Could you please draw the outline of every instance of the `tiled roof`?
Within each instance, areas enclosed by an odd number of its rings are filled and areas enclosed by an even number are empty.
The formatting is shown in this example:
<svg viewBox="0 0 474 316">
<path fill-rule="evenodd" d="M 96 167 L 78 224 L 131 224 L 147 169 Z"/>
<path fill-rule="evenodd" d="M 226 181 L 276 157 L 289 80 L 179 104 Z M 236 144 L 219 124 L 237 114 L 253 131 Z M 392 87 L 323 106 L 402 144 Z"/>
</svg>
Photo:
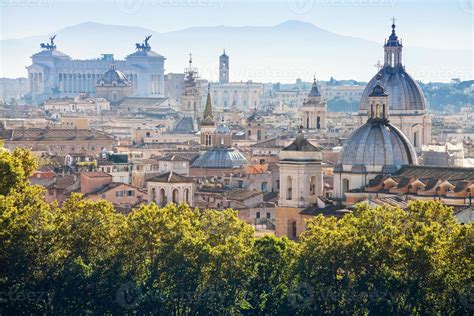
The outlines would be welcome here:
<svg viewBox="0 0 474 316">
<path fill-rule="evenodd" d="M 7 140 L 14 141 L 81 141 L 104 140 L 113 140 L 113 136 L 105 133 L 93 130 L 85 129 L 78 129 L 34 128 L 20 128 L 11 130 L 11 134 Z"/>
<path fill-rule="evenodd" d="M 474 180 L 474 168 L 448 167 L 421 166 L 420 166 L 410 165 L 403 167 L 398 171 L 396 175 L 409 178 L 430 179 L 453 180 Z"/>
<path fill-rule="evenodd" d="M 263 194 L 261 191 L 248 189 L 235 188 L 228 191 L 227 192 L 227 199 L 241 201 Z"/>
<path fill-rule="evenodd" d="M 259 164 L 255 165 L 249 165 L 244 167 L 244 169 L 245 173 L 250 174 L 257 174 L 264 173 L 268 171 L 268 164 Z"/>
<path fill-rule="evenodd" d="M 169 156 L 161 157 L 156 160 L 161 161 L 181 161 L 185 162 L 187 161 L 189 162 L 191 160 L 184 157 L 176 155 L 171 155 Z"/>
<path fill-rule="evenodd" d="M 166 98 L 159 98 L 139 97 L 128 97 L 124 99 L 118 104 L 118 106 L 123 107 L 139 107 L 144 109 L 155 108 L 159 107 L 162 104 L 168 99 Z"/>
<path fill-rule="evenodd" d="M 97 195 L 102 194 L 108 191 L 121 185 L 125 185 L 124 183 L 118 182 L 113 182 L 105 185 L 94 191 L 90 192 L 85 195 L 86 197 L 92 195 Z"/>
<path fill-rule="evenodd" d="M 192 178 L 181 175 L 172 171 L 168 172 L 166 172 L 147 181 L 150 182 L 156 182 L 177 183 L 184 183 L 182 182 L 188 183 L 192 183 L 193 179 Z"/>
<path fill-rule="evenodd" d="M 94 178 L 109 177 L 113 177 L 109 174 L 104 172 L 84 172 L 80 175 L 83 175 L 90 178 Z"/>
<path fill-rule="evenodd" d="M 274 139 L 267 140 L 259 143 L 253 144 L 249 147 L 266 148 L 280 148 L 283 146 L 279 146 L 277 142 L 278 138 L 272 138 Z"/>
</svg>

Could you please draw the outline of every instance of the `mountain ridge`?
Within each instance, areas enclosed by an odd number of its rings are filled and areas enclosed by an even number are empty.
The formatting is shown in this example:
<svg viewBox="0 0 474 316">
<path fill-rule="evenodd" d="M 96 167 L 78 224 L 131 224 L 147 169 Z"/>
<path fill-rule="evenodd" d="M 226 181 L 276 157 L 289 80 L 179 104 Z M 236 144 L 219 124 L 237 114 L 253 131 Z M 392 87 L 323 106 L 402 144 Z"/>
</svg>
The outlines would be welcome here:
<svg viewBox="0 0 474 316">
<path fill-rule="evenodd" d="M 165 56 L 167 72 L 181 72 L 186 63 L 189 52 L 193 52 L 195 62 L 204 78 L 216 80 L 218 75 L 218 58 L 224 47 L 230 56 L 231 76 L 232 81 L 250 80 L 265 82 L 292 82 L 299 77 L 307 80 L 315 71 L 322 78 L 336 77 L 360 80 L 368 80 L 375 72 L 373 65 L 383 58 L 382 44 L 356 37 L 338 34 L 321 28 L 311 23 L 297 20 L 290 20 L 271 26 L 228 26 L 194 27 L 162 33 L 144 27 L 107 24 L 91 21 L 65 27 L 53 33 L 58 35 L 56 42 L 58 49 L 75 59 L 84 59 L 99 58 L 101 53 L 113 53 L 116 58 L 120 59 L 133 52 L 135 42 L 141 42 L 145 36 L 152 35 L 150 42 L 153 50 Z M 404 49 L 404 59 L 415 78 L 427 81 L 448 81 L 453 77 L 468 77 L 473 75 L 468 72 L 472 50 L 443 50 L 418 47 L 408 44 Z M 39 50 L 39 43 L 48 41 L 48 35 L 38 35 L 17 39 L 1 40 L 2 52 L 2 66 L 0 77 L 26 76 L 25 67 L 31 64 L 30 56 Z M 387 26 L 387 37 L 390 30 Z"/>
</svg>

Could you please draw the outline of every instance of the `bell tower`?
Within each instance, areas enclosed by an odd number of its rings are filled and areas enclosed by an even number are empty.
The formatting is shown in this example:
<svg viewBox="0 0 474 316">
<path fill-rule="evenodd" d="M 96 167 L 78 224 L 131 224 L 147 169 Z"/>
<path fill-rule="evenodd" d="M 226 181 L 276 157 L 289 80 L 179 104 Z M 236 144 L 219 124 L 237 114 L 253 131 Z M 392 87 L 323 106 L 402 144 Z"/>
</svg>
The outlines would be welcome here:
<svg viewBox="0 0 474 316">
<path fill-rule="evenodd" d="M 303 104 L 302 110 L 303 114 L 302 123 L 304 129 L 318 132 L 322 132 L 326 131 L 327 126 L 326 121 L 326 104 L 321 95 L 318 89 L 317 84 L 315 76 L 314 78 L 312 88 L 306 100 Z"/>
<path fill-rule="evenodd" d="M 210 89 L 210 82 L 208 85 L 208 90 L 206 104 L 203 116 L 203 118 L 200 123 L 201 148 L 205 149 L 209 149 L 213 146 L 215 135 L 214 137 L 215 123 L 212 108 L 211 96 Z"/>
<path fill-rule="evenodd" d="M 219 58 L 219 83 L 222 84 L 229 83 L 229 57 L 225 52 L 225 48 L 223 52 L 223 53 Z"/>
</svg>

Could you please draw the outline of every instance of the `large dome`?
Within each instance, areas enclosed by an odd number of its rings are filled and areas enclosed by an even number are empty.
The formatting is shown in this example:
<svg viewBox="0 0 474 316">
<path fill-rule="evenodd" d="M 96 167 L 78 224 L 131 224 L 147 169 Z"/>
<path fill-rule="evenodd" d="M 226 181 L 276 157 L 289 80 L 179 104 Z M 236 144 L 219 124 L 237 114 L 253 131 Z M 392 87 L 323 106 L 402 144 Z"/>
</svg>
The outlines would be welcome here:
<svg viewBox="0 0 474 316">
<path fill-rule="evenodd" d="M 249 163 L 248 162 L 244 155 L 238 150 L 234 148 L 218 147 L 219 148 L 214 148 L 206 152 L 197 159 L 192 165 L 193 168 L 218 168 L 229 169 L 238 168 L 245 164 Z"/>
<path fill-rule="evenodd" d="M 377 119 L 370 119 L 368 122 L 356 130 L 346 141 L 342 149 L 340 163 L 334 171 L 339 172 L 345 171 L 352 172 L 381 172 L 390 173 L 394 172 L 404 165 L 417 164 L 417 156 L 414 148 L 405 135 L 397 128 L 385 120 Z"/>
<path fill-rule="evenodd" d="M 365 114 L 367 113 L 369 101 L 369 96 L 376 84 L 377 80 L 377 75 L 382 75 L 382 85 L 386 90 L 389 97 L 389 107 L 393 115 L 394 114 L 398 114 L 397 111 L 416 111 L 423 112 L 426 108 L 425 99 L 422 90 L 416 81 L 405 71 L 404 67 L 400 66 L 394 67 L 386 66 L 380 70 L 380 73 L 373 77 L 367 85 L 363 93 L 361 98 L 359 111 Z"/>
<path fill-rule="evenodd" d="M 113 85 L 111 84 L 124 85 L 128 85 L 131 83 L 130 82 L 126 76 L 122 71 L 116 69 L 114 64 L 113 66 L 113 63 L 110 68 L 107 72 L 105 72 L 101 79 L 99 79 L 97 83 L 100 84 Z"/>
</svg>

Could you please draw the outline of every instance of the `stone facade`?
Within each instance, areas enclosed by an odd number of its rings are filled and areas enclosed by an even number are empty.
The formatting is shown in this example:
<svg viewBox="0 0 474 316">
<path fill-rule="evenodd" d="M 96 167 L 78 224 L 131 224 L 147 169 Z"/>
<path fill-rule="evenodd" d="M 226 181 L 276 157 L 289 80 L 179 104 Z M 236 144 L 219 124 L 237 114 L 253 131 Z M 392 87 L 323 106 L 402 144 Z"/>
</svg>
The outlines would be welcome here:
<svg viewBox="0 0 474 316">
<path fill-rule="evenodd" d="M 40 102 L 52 97 L 60 97 L 73 96 L 83 92 L 94 94 L 96 90 L 96 83 L 109 68 L 112 63 L 116 65 L 117 69 L 121 69 L 132 83 L 134 96 L 164 96 L 164 57 L 152 51 L 148 43 L 137 46 L 137 51 L 129 55 L 123 60 L 114 60 L 113 55 L 102 55 L 101 59 L 76 60 L 56 49 L 56 45 L 52 44 L 42 45 L 42 50 L 32 56 L 32 65 L 27 66 L 29 86 L 29 93 L 34 102 Z"/>
</svg>

